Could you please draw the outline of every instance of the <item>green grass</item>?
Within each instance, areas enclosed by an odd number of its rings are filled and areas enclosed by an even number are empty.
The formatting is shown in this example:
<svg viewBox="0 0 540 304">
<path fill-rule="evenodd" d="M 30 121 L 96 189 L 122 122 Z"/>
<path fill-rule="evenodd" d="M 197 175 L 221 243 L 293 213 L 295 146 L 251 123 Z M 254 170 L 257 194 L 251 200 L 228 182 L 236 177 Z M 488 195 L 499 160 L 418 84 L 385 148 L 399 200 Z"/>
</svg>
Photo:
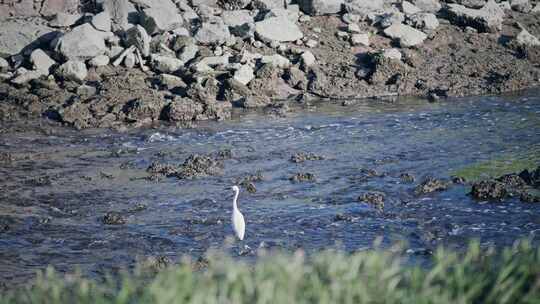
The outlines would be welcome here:
<svg viewBox="0 0 540 304">
<path fill-rule="evenodd" d="M 260 257 L 254 264 L 244 263 L 219 254 L 210 255 L 205 270 L 193 271 L 193 263 L 185 262 L 165 269 L 152 276 L 139 269 L 118 279 L 99 283 L 76 275 L 64 277 L 51 269 L 38 276 L 33 286 L 20 289 L 0 296 L 0 303 L 233 303 L 438 303 L 540 303 L 540 250 L 523 240 L 512 247 L 499 251 L 482 249 L 477 243 L 472 243 L 464 254 L 442 249 L 436 250 L 432 267 L 405 266 L 401 257 L 392 250 L 376 250 L 349 254 L 333 251 L 326 251 L 307 258 L 300 252 L 293 254 L 279 254 Z"/>
<path fill-rule="evenodd" d="M 533 170 L 540 166 L 540 146 L 532 146 L 529 152 L 523 155 L 511 155 L 477 163 L 459 169 L 451 173 L 451 175 L 464 178 L 468 181 L 476 181 L 494 178 L 507 174 L 514 173 L 519 173 L 526 169 Z"/>
</svg>

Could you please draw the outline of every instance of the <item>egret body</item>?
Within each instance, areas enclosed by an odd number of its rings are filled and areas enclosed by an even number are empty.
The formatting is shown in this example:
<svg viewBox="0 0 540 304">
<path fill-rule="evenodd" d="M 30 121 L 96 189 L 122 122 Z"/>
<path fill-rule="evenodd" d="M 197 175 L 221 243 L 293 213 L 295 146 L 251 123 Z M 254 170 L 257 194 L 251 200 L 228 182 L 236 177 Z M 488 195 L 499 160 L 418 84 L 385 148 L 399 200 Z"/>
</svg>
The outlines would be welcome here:
<svg viewBox="0 0 540 304">
<path fill-rule="evenodd" d="M 243 240 L 244 239 L 245 231 L 245 223 L 244 218 L 242 214 L 239 210 L 237 205 L 237 201 L 239 194 L 240 190 L 238 186 L 233 186 L 232 189 L 235 193 L 233 201 L 232 223 L 234 231 L 239 240 Z"/>
</svg>

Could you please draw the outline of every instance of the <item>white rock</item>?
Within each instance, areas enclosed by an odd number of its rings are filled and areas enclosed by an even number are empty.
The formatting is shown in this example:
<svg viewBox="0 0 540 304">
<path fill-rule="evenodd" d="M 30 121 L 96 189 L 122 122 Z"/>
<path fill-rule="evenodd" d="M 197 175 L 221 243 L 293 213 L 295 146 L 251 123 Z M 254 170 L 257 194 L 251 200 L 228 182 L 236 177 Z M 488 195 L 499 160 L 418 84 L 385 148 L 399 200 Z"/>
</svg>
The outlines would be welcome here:
<svg viewBox="0 0 540 304">
<path fill-rule="evenodd" d="M 305 67 L 309 67 L 315 64 L 316 63 L 316 59 L 312 52 L 306 50 L 301 56 L 302 65 Z"/>
<path fill-rule="evenodd" d="M 107 48 L 105 44 L 103 33 L 96 30 L 89 24 L 87 23 L 76 27 L 70 32 L 59 38 L 56 48 L 63 56 L 69 60 L 84 60 L 89 59 L 107 52 Z"/>
<path fill-rule="evenodd" d="M 203 23 L 197 32 L 194 37 L 198 42 L 204 45 L 220 45 L 224 44 L 231 36 L 228 28 L 224 23 Z"/>
<path fill-rule="evenodd" d="M 344 3 L 344 7 L 346 12 L 358 15 L 362 18 L 366 16 L 370 13 L 376 11 L 384 11 L 384 0 L 352 0 L 352 1 Z"/>
<path fill-rule="evenodd" d="M 0 58 L 0 72 L 4 72 L 8 70 L 9 70 L 10 66 L 8 62 L 8 61 L 1 57 Z"/>
<path fill-rule="evenodd" d="M 537 14 L 540 13 L 540 3 L 537 3 L 535 7 L 531 10 L 531 13 Z"/>
<path fill-rule="evenodd" d="M 178 56 L 178 57 L 181 61 L 186 62 L 186 63 L 195 58 L 199 49 L 197 45 L 193 43 L 184 46 Z"/>
<path fill-rule="evenodd" d="M 342 6 L 345 1 L 343 0 L 297 0 L 301 10 L 305 13 L 311 15 L 317 15 L 336 14 L 341 12 Z"/>
<path fill-rule="evenodd" d="M 318 44 L 318 42 L 316 40 L 312 39 L 308 39 L 305 43 L 306 46 L 310 48 L 315 48 Z"/>
<path fill-rule="evenodd" d="M 69 60 L 58 68 L 56 72 L 62 79 L 69 80 L 81 82 L 87 77 L 87 69 L 85 64 L 81 61 L 73 60 Z"/>
<path fill-rule="evenodd" d="M 351 35 L 351 44 L 355 45 L 359 45 L 366 46 L 366 47 L 370 45 L 369 40 L 369 34 L 365 33 L 359 33 Z"/>
<path fill-rule="evenodd" d="M 32 70 L 31 71 L 25 70 L 18 70 L 15 77 L 10 81 L 14 84 L 21 85 L 29 82 L 32 80 L 37 79 L 44 75 L 42 71 Z"/>
<path fill-rule="evenodd" d="M 540 46 L 540 40 L 536 37 L 529 33 L 526 29 L 522 28 L 521 32 L 517 35 L 516 40 L 520 45 L 535 46 Z"/>
<path fill-rule="evenodd" d="M 261 63 L 265 64 L 268 63 L 274 65 L 275 67 L 282 68 L 288 68 L 291 64 L 291 62 L 286 58 L 278 54 L 276 54 L 272 55 L 262 56 L 261 61 Z"/>
<path fill-rule="evenodd" d="M 442 6 L 439 1 L 440 0 L 412 0 L 413 4 L 424 12 L 427 12 L 436 13 L 441 10 Z"/>
<path fill-rule="evenodd" d="M 271 41 L 273 40 L 281 42 L 288 42 L 295 41 L 299 39 L 303 38 L 303 33 L 297 25 L 286 18 L 280 17 L 272 17 L 256 23 L 255 28 L 256 33 L 259 38 L 264 41 Z"/>
<path fill-rule="evenodd" d="M 510 0 L 510 5 L 513 10 L 524 13 L 528 13 L 532 8 L 532 6 L 529 0 Z"/>
<path fill-rule="evenodd" d="M 356 23 L 360 22 L 361 18 L 359 15 L 348 13 L 346 13 L 342 15 L 342 20 L 347 24 Z"/>
<path fill-rule="evenodd" d="M 99 13 L 93 17 L 91 22 L 94 27 L 98 30 L 108 32 L 110 32 L 112 24 L 110 16 L 108 12 L 109 11 L 104 11 L 100 13 Z"/>
<path fill-rule="evenodd" d="M 141 25 L 146 29 L 147 33 L 151 35 L 173 29 L 183 24 L 183 19 L 181 15 L 177 13 L 177 9 L 169 9 L 161 7 L 152 8 L 144 9 L 143 12 Z"/>
<path fill-rule="evenodd" d="M 132 45 L 136 47 L 141 52 L 142 56 L 146 57 L 150 55 L 150 44 L 151 38 L 143 27 L 139 25 L 135 25 L 125 32 L 125 39 L 124 44 L 125 42 L 126 47 L 132 46 Z"/>
<path fill-rule="evenodd" d="M 292 22 L 294 22 L 298 21 L 299 17 L 299 16 L 298 12 L 293 11 L 283 8 L 279 8 L 281 9 L 274 9 L 270 10 L 265 14 L 264 19 L 272 18 L 273 17 L 284 18 L 288 19 Z"/>
<path fill-rule="evenodd" d="M 199 62 L 205 65 L 207 65 L 211 67 L 220 66 L 224 66 L 229 64 L 230 56 L 231 58 L 230 54 L 225 54 L 221 56 L 211 56 L 202 58 Z"/>
<path fill-rule="evenodd" d="M 251 4 L 255 9 L 264 10 L 268 10 L 276 8 L 285 8 L 284 4 L 285 2 L 281 0 L 253 0 Z"/>
<path fill-rule="evenodd" d="M 135 66 L 136 62 L 136 57 L 134 53 L 130 53 L 126 55 L 123 61 L 125 67 L 128 68 L 132 68 Z"/>
<path fill-rule="evenodd" d="M 248 10 L 226 10 L 224 11 L 223 11 L 221 16 L 223 21 L 226 25 L 231 27 L 240 26 L 247 23 L 252 23 L 254 22 L 254 18 L 250 11 Z"/>
<path fill-rule="evenodd" d="M 410 15 L 415 14 L 421 12 L 421 9 L 415 6 L 415 5 L 408 1 L 403 1 L 401 4 L 402 10 L 405 15 Z"/>
<path fill-rule="evenodd" d="M 173 73 L 180 69 L 180 68 L 184 66 L 184 62 L 176 58 L 154 54 L 153 55 L 152 53 L 151 58 L 152 67 L 156 70 L 163 73 Z"/>
<path fill-rule="evenodd" d="M 501 30 L 503 21 L 505 15 L 504 11 L 497 3 L 492 0 L 488 0 L 485 6 L 480 9 L 471 9 L 461 5 L 455 4 L 448 4 L 446 9 L 449 20 L 453 21 L 455 23 L 465 26 L 471 26 L 481 32 L 496 32 Z"/>
<path fill-rule="evenodd" d="M 437 18 L 434 14 L 430 13 L 418 13 L 411 15 L 408 17 L 407 24 L 419 29 L 424 30 L 430 31 L 434 30 L 439 26 L 439 22 Z"/>
<path fill-rule="evenodd" d="M 393 48 L 389 48 L 391 49 L 387 49 L 383 50 L 382 54 L 384 58 L 386 58 L 396 60 L 401 60 L 402 56 L 402 54 L 399 49 Z"/>
<path fill-rule="evenodd" d="M 81 14 L 71 14 L 60 12 L 58 12 L 49 23 L 49 26 L 54 27 L 68 27 L 73 25 L 81 18 Z"/>
<path fill-rule="evenodd" d="M 31 53 L 30 57 L 30 61 L 33 65 L 34 70 L 37 70 L 42 72 L 47 75 L 49 74 L 49 70 L 52 66 L 56 64 L 56 62 L 47 55 L 44 51 L 40 49 L 36 49 Z"/>
<path fill-rule="evenodd" d="M 107 55 L 99 55 L 89 60 L 88 65 L 93 67 L 97 67 L 109 65 L 110 59 Z"/>
<path fill-rule="evenodd" d="M 358 24 L 354 23 L 349 23 L 347 27 L 347 31 L 350 33 L 360 33 L 361 31 L 361 30 Z"/>
<path fill-rule="evenodd" d="M 427 38 L 426 34 L 418 30 L 407 25 L 401 24 L 394 24 L 384 30 L 385 35 L 393 39 L 397 39 L 402 47 L 410 47 L 418 45 L 422 43 Z"/>
<path fill-rule="evenodd" d="M 253 68 L 246 64 L 241 66 L 238 70 L 236 70 L 233 76 L 234 79 L 239 82 L 245 85 L 247 85 L 250 81 L 254 79 L 255 75 L 254 74 Z"/>
</svg>

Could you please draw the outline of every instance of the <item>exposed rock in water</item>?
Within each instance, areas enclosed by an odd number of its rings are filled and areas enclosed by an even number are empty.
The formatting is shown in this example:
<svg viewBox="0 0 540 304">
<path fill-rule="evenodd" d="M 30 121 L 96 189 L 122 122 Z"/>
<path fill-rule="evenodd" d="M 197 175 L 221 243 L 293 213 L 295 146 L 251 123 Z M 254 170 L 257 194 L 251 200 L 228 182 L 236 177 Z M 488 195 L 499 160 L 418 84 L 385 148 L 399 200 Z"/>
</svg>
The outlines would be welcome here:
<svg viewBox="0 0 540 304">
<path fill-rule="evenodd" d="M 530 203 L 540 203 L 540 193 L 537 192 L 523 191 L 520 196 L 520 200 L 523 202 Z"/>
<path fill-rule="evenodd" d="M 223 163 L 208 156 L 203 155 L 193 154 L 186 159 L 183 164 L 179 165 L 163 164 L 156 162 L 151 164 L 147 171 L 152 174 L 160 174 L 169 177 L 175 177 L 179 179 L 189 179 L 209 176 L 222 175 L 224 168 Z"/>
<path fill-rule="evenodd" d="M 434 192 L 439 191 L 443 191 L 447 189 L 448 188 L 448 184 L 444 181 L 430 177 L 429 177 L 425 180 L 415 188 L 415 194 L 420 195 Z"/>
<path fill-rule="evenodd" d="M 525 187 L 526 183 L 519 175 L 515 174 L 507 174 L 497 178 L 497 182 L 498 181 L 511 188 L 520 188 Z"/>
<path fill-rule="evenodd" d="M 506 196 L 507 192 L 505 186 L 502 182 L 494 181 L 482 181 L 477 183 L 473 184 L 471 194 L 474 198 L 481 200 L 502 200 Z"/>
<path fill-rule="evenodd" d="M 311 152 L 308 153 L 304 152 L 300 152 L 291 156 L 290 161 L 296 163 L 301 163 L 307 161 L 311 161 L 324 160 L 325 158 L 323 156 L 317 155 Z"/>
<path fill-rule="evenodd" d="M 408 173 L 401 173 L 399 177 L 401 180 L 402 181 L 406 183 L 411 183 L 415 181 L 415 178 L 412 174 Z"/>
<path fill-rule="evenodd" d="M 312 182 L 316 179 L 314 174 L 310 173 L 297 173 L 295 174 L 289 178 L 289 180 L 296 183 L 301 182 Z"/>
<path fill-rule="evenodd" d="M 102 221 L 104 224 L 109 225 L 119 225 L 126 224 L 126 218 L 121 214 L 117 212 L 109 212 L 103 216 Z"/>
<path fill-rule="evenodd" d="M 384 202 L 385 198 L 384 194 L 376 192 L 367 192 L 369 193 L 365 193 L 358 197 L 358 200 L 369 204 L 375 207 L 378 211 L 383 211 L 384 207 Z"/>
</svg>

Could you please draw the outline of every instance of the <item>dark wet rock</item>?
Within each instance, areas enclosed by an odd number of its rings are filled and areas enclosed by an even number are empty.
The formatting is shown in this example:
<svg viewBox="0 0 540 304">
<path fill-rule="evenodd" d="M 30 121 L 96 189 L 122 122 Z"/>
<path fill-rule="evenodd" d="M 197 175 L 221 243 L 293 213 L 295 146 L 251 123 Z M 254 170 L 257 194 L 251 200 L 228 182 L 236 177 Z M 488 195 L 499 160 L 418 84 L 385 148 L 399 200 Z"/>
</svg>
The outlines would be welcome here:
<svg viewBox="0 0 540 304">
<path fill-rule="evenodd" d="M 415 181 L 415 178 L 412 174 L 408 173 L 403 173 L 398 177 L 402 180 L 401 181 L 408 183 L 411 183 Z"/>
<path fill-rule="evenodd" d="M 8 152 L 0 152 L 0 163 L 10 163 L 15 160 L 15 158 L 13 154 Z"/>
<path fill-rule="evenodd" d="M 481 182 L 474 183 L 471 190 L 471 194 L 475 199 L 484 200 L 501 200 L 507 195 L 507 191 L 504 183 L 497 181 L 479 181 Z"/>
<path fill-rule="evenodd" d="M 457 176 L 453 176 L 455 177 L 452 177 L 452 183 L 457 184 L 465 184 L 466 182 L 465 178 Z"/>
<path fill-rule="evenodd" d="M 523 202 L 530 203 L 540 203 L 540 193 L 536 192 L 527 191 L 523 191 L 520 196 L 520 200 Z"/>
<path fill-rule="evenodd" d="M 248 192 L 252 193 L 256 193 L 257 189 L 254 183 L 263 181 L 264 177 L 262 173 L 263 172 L 258 171 L 257 173 L 252 175 L 248 175 L 244 177 L 238 182 L 237 183 L 245 187 Z"/>
<path fill-rule="evenodd" d="M 157 255 L 159 256 L 151 256 L 146 258 L 141 264 L 144 269 L 156 272 L 165 269 L 172 264 L 172 262 L 170 258 L 166 256 L 162 255 Z"/>
<path fill-rule="evenodd" d="M 242 186 L 245 187 L 246 190 L 250 193 L 256 193 L 257 191 L 255 184 L 251 182 L 246 182 L 242 183 Z"/>
<path fill-rule="evenodd" d="M 215 158 L 219 160 L 233 159 L 233 151 L 230 149 L 224 149 L 222 150 L 221 150 L 216 153 L 215 154 Z"/>
<path fill-rule="evenodd" d="M 102 219 L 102 222 L 107 225 L 121 225 L 126 224 L 126 218 L 121 214 L 117 212 L 109 212 L 105 214 Z"/>
<path fill-rule="evenodd" d="M 312 182 L 316 179 L 314 174 L 310 173 L 297 173 L 295 174 L 289 178 L 289 180 L 296 183 L 303 182 Z"/>
<path fill-rule="evenodd" d="M 161 116 L 164 107 L 164 103 L 156 100 L 149 100 L 149 101 L 142 99 L 136 99 L 131 101 L 126 104 L 123 110 L 126 115 L 126 120 L 130 122 L 134 122 L 138 121 L 145 122 L 157 121 Z"/>
<path fill-rule="evenodd" d="M 442 191 L 447 190 L 448 186 L 447 182 L 431 177 L 429 177 L 425 180 L 415 188 L 415 193 L 416 195 L 420 195 L 434 192 L 438 191 Z"/>
<path fill-rule="evenodd" d="M 147 170 L 152 176 L 159 174 L 169 177 L 175 177 L 181 179 L 189 179 L 208 176 L 222 175 L 224 168 L 223 163 L 208 156 L 203 155 L 193 154 L 188 157 L 182 165 L 164 164 L 157 162 L 153 162 Z"/>
<path fill-rule="evenodd" d="M 526 169 L 519 173 L 519 177 L 527 184 L 531 186 L 537 187 L 540 186 L 540 167 L 539 167 L 535 170 L 530 171 Z"/>
<path fill-rule="evenodd" d="M 369 79 L 372 84 L 376 84 L 395 85 L 399 84 L 400 80 L 406 77 L 409 72 L 409 67 L 405 64 L 399 60 L 387 58 L 383 56 L 377 55 L 373 57 L 373 71 Z"/>
<path fill-rule="evenodd" d="M 34 177 L 27 180 L 26 182 L 28 185 L 40 187 L 43 186 L 48 186 L 52 185 L 52 182 L 53 178 L 49 176 L 37 176 L 39 177 Z"/>
<path fill-rule="evenodd" d="M 170 121 L 176 122 L 181 121 L 189 121 L 194 120 L 200 115 L 204 112 L 204 107 L 202 104 L 194 102 L 188 98 L 177 98 L 167 106 L 165 110 L 165 114 L 166 118 Z"/>
<path fill-rule="evenodd" d="M 322 156 L 315 154 L 311 152 L 308 153 L 304 152 L 298 152 L 300 153 L 296 153 L 291 156 L 290 161 L 294 163 L 301 163 L 307 161 L 312 161 L 322 160 L 326 159 Z"/>
<path fill-rule="evenodd" d="M 384 209 L 384 202 L 385 198 L 384 194 L 376 192 L 367 192 L 369 193 L 365 193 L 358 197 L 358 200 L 364 202 L 373 206 L 378 210 L 381 211 Z"/>
<path fill-rule="evenodd" d="M 515 174 L 507 174 L 497 178 L 497 182 L 498 181 L 502 183 L 508 188 L 512 188 L 516 189 L 524 187 L 526 183 L 519 175 Z"/>
</svg>

